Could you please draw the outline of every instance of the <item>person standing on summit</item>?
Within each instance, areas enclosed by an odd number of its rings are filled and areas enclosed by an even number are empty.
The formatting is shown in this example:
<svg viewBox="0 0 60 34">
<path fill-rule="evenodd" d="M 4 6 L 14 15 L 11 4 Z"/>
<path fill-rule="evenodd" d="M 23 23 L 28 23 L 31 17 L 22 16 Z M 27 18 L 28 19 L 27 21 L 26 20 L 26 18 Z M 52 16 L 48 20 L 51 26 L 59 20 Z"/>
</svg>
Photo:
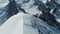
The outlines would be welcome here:
<svg viewBox="0 0 60 34">
<path fill-rule="evenodd" d="M 9 18 L 10 17 L 18 13 L 19 12 L 17 8 L 17 4 L 15 0 L 9 0 L 9 4 L 7 5 L 8 7 L 8 12 L 7 10 L 8 13 Z"/>
</svg>

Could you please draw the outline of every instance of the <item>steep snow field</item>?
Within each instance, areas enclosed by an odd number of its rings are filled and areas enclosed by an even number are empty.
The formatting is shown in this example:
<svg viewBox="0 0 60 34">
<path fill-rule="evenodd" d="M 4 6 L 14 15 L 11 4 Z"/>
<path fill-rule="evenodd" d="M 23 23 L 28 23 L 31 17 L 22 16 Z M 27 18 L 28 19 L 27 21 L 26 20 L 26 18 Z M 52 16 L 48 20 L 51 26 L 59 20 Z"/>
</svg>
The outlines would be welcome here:
<svg viewBox="0 0 60 34">
<path fill-rule="evenodd" d="M 37 34 L 38 32 L 34 30 L 35 29 L 31 27 L 26 25 L 26 24 L 31 25 L 30 23 L 30 18 L 33 17 L 22 13 L 18 13 L 18 14 L 13 16 L 6 21 L 0 28 L 0 34 L 23 34 L 24 31 L 24 34 L 29 34 L 27 33 L 33 34 Z M 29 20 L 27 20 L 28 18 Z M 24 24 L 25 22 L 25 26 Z M 25 17 L 25 15 L 26 15 L 26 16 Z M 27 19 L 26 20 L 26 18 L 27 18 Z M 24 25 L 24 26 L 23 27 L 23 25 Z"/>
<path fill-rule="evenodd" d="M 38 16 L 40 16 L 40 14 L 42 14 L 42 12 L 38 10 L 38 6 L 35 5 L 34 4 L 35 1 L 34 0 L 16 0 L 17 4 L 19 4 L 19 7 L 21 5 L 21 8 L 24 9 L 28 14 L 22 13 L 22 11 L 20 10 L 19 11 L 20 11 L 18 14 L 14 15 L 8 19 L 8 17 L 6 11 L 4 9 L 6 9 L 7 5 L 8 5 L 9 1 L 7 0 L 5 1 L 5 0 L 2 0 L 0 1 L 0 8 L 1 8 L 0 10 L 0 24 L 1 26 L 0 26 L 0 34 L 60 34 L 60 30 L 58 30 L 58 27 L 56 26 L 55 28 L 54 26 L 51 26 L 47 22 L 44 22 L 43 20 L 40 19 L 40 18 L 37 18 L 32 15 L 35 15 L 38 14 Z M 60 13 L 59 12 L 54 13 L 55 16 L 57 21 L 60 23 Z M 42 1 L 44 3 L 48 2 L 46 0 L 39 0 Z M 51 12 L 52 13 L 53 11 Z M 59 3 L 59 2 L 58 2 Z M 2 8 L 3 8 L 3 9 Z M 2 9 L 2 10 L 1 9 Z M 7 20 L 7 21 L 6 21 Z"/>
<path fill-rule="evenodd" d="M 8 19 L 0 28 L 0 34 L 22 34 L 23 28 L 23 14 L 19 14 L 15 15 Z"/>
<path fill-rule="evenodd" d="M 27 14 L 22 13 L 18 13 L 18 14 L 13 16 L 6 21 L 0 28 L 0 34 L 39 34 L 39 31 L 37 30 L 40 30 L 40 34 L 60 34 L 60 31 L 53 27 L 48 25 L 47 23 L 39 19 L 34 17 L 34 16 Z"/>
</svg>

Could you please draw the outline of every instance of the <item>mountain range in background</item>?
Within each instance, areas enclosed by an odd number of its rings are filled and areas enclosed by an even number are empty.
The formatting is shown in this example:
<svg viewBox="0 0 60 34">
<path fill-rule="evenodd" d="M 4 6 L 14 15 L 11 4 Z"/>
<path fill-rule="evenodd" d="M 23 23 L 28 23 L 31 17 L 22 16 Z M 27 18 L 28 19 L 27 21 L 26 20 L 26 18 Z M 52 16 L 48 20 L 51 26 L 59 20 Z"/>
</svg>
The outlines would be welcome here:
<svg viewBox="0 0 60 34">
<path fill-rule="evenodd" d="M 47 24 L 47 23 L 50 29 L 55 29 L 53 30 L 55 32 L 55 34 L 60 34 L 59 31 L 60 31 L 60 3 L 59 3 L 60 1 L 59 0 L 6 0 L 6 2 L 4 2 L 4 0 L 2 1 L 2 0 L 0 1 L 1 4 L 0 5 L 1 7 L 0 7 L 0 23 L 2 25 L 5 21 L 8 20 L 9 18 L 19 13 L 19 12 L 23 12 L 24 14 L 29 14 L 32 15 L 38 19 L 38 21 L 35 21 L 39 23 L 36 23 L 37 25 L 35 25 L 37 27 L 39 34 L 40 34 L 40 32 L 42 32 L 41 34 L 45 34 L 44 32 L 46 32 L 41 30 L 40 28 L 42 27 L 40 27 L 41 26 L 41 24 L 37 24 L 40 23 L 39 19 L 41 20 Z M 49 33 L 46 34 L 53 34 L 53 33 L 51 33 L 50 30 Z M 47 26 L 45 26 L 47 28 Z M 2 6 L 1 5 L 2 5 Z M 41 23 L 42 23 L 42 22 Z M 39 27 L 38 26 L 39 26 Z M 42 26 L 43 27 L 43 26 Z M 44 28 L 45 29 L 45 28 Z M 46 29 L 47 30 L 47 29 Z"/>
</svg>

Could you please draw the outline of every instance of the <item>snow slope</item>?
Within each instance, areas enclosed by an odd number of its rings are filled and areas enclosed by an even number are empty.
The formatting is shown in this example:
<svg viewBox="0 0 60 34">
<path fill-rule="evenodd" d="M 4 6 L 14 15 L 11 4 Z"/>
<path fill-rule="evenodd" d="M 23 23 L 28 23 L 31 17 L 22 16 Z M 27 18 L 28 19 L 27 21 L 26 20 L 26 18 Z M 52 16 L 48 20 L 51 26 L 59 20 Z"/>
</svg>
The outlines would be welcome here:
<svg viewBox="0 0 60 34">
<path fill-rule="evenodd" d="M 38 9 L 37 10 L 38 6 L 36 6 L 32 5 L 34 4 L 34 0 L 30 0 L 30 2 L 23 4 L 23 0 L 19 0 L 15 0 L 18 2 L 16 3 L 20 3 L 20 1 L 21 1 L 22 5 L 22 7 L 25 11 L 29 13 L 30 14 L 18 13 L 18 14 L 13 16 L 6 21 L 0 28 L 0 34 L 60 34 L 60 30 L 57 29 L 57 27 L 54 27 L 49 25 L 45 22 L 40 19 L 33 16 L 34 15 L 38 13 L 39 13 L 40 15 L 41 11 L 40 14 Z M 42 2 L 46 3 L 46 1 L 44 1 Z M 3 7 L 6 6 L 5 4 Z M 60 21 L 59 19 L 58 21 Z M 8 5 L 8 2 L 7 3 Z M 2 5 L 3 5 L 3 4 L 2 3 Z M 1 5 L 0 4 L 0 6 L 1 6 Z M 2 15 L 3 15 L 3 14 L 2 13 Z M 0 17 L 1 17 L 1 16 L 0 15 Z M 41 0 L 41 1 L 42 1 L 42 0 Z"/>
<path fill-rule="evenodd" d="M 4 23 L 0 28 L 0 34 L 22 34 L 23 28 L 22 30 L 23 26 L 23 15 L 22 14 L 18 14 L 14 16 L 13 16 Z M 21 16 L 20 17 L 20 15 L 21 15 Z"/>
<path fill-rule="evenodd" d="M 13 16 L 6 21 L 0 28 L 0 34 L 40 34 L 38 33 L 43 34 L 60 34 L 60 31 L 53 27 L 48 25 L 47 23 L 38 18 L 35 18 L 34 16 L 27 14 L 22 13 L 18 13 L 18 14 Z"/>
<path fill-rule="evenodd" d="M 0 34 L 23 34 L 22 32 L 24 31 L 24 34 L 28 34 L 30 32 L 30 34 L 37 34 L 37 32 L 32 27 L 29 27 L 26 29 L 26 26 L 24 26 L 25 28 L 23 29 L 23 23 L 25 23 L 25 22 L 28 23 L 29 22 L 30 25 L 29 19 L 29 20 L 24 22 L 24 20 L 25 18 L 30 18 L 30 16 L 27 15 L 28 17 L 25 17 L 25 14 L 22 13 L 18 13 L 17 15 L 12 16 L 11 18 L 10 18 L 0 27 Z M 30 30 L 30 28 L 33 30 Z M 28 32 L 27 31 L 28 31 Z M 33 32 L 34 31 L 34 32 Z M 27 33 L 26 33 L 27 32 Z M 32 32 L 32 33 L 31 32 Z"/>
</svg>

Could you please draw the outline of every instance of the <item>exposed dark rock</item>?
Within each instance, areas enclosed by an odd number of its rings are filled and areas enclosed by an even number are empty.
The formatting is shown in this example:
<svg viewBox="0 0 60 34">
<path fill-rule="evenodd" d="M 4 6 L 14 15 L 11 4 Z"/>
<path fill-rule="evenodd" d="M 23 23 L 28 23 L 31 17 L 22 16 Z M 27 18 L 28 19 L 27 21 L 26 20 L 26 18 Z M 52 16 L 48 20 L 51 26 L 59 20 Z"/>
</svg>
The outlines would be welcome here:
<svg viewBox="0 0 60 34">
<path fill-rule="evenodd" d="M 18 13 L 19 12 L 17 8 L 17 4 L 15 0 L 11 0 L 13 1 L 9 0 L 9 4 L 7 5 L 8 9 L 7 10 L 8 16 L 10 16 L 10 17 Z"/>
</svg>

